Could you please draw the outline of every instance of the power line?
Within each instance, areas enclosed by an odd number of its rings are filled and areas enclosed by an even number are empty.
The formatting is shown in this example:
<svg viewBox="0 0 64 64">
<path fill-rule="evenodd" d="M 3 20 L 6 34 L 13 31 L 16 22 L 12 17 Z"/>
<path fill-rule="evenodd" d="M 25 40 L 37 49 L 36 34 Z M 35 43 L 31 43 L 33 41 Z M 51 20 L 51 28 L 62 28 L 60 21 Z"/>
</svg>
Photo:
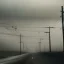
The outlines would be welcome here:
<svg viewBox="0 0 64 64">
<path fill-rule="evenodd" d="M 16 36 L 20 36 L 16 34 L 4 33 L 0 32 L 0 34 L 7 35 Z M 23 36 L 22 34 L 22 37 L 44 37 L 42 36 Z"/>
<path fill-rule="evenodd" d="M 19 36 L 20 38 L 20 55 L 21 53 L 21 42 L 22 44 L 21 39 L 21 34 L 19 35 L 7 33 L 1 33 L 0 31 L 0 34 L 8 35 L 15 36 Z"/>
<path fill-rule="evenodd" d="M 35 30 L 37 31 L 34 30 L 21 30 L 19 31 L 24 31 L 35 32 L 44 32 L 42 31 L 37 30 L 39 31 Z M 45 27 L 23 27 L 26 28 L 47 28 Z M 57 28 L 62 28 L 60 27 L 54 27 Z M 22 27 L 21 26 L 21 28 L 22 28 Z"/>
<path fill-rule="evenodd" d="M 25 30 L 21 30 L 19 31 L 31 32 L 45 32 L 43 31 L 37 31 L 31 30 L 33 31 Z"/>
<path fill-rule="evenodd" d="M 7 33 L 0 32 L 0 34 L 7 35 L 15 36 L 19 36 L 19 35 Z"/>
<path fill-rule="evenodd" d="M 44 27 L 20 27 L 23 28 L 46 28 Z M 58 28 L 62 28 L 60 27 L 55 27 Z"/>
<path fill-rule="evenodd" d="M 25 31 L 30 32 L 45 32 L 43 31 L 35 31 L 31 30 L 33 31 L 25 30 L 21 30 L 19 31 L 23 31 L 27 32 Z"/>
<path fill-rule="evenodd" d="M 6 23 L 0 23 L 1 24 L 0 27 L 8 27 L 8 28 L 11 27 L 11 28 L 15 29 L 15 32 L 17 30 L 17 26 L 13 26 L 14 25 L 6 24 Z M 2 24 L 4 24 L 4 26 Z M 8 29 L 6 28 L 6 29 Z M 2 25 L 2 26 L 1 26 Z"/>
<path fill-rule="evenodd" d="M 29 37 L 30 39 L 30 37 L 34 38 L 43 37 L 45 36 L 24 36 L 24 35 L 21 37 L 27 37 L 25 38 Z"/>
</svg>

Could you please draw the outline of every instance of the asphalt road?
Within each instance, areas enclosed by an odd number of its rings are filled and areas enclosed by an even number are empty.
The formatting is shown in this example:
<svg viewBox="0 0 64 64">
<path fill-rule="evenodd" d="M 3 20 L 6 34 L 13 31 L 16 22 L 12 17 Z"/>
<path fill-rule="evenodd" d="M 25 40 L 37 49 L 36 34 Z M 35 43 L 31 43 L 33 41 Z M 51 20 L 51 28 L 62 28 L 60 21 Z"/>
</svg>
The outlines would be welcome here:
<svg viewBox="0 0 64 64">
<path fill-rule="evenodd" d="M 25 62 L 25 64 L 64 64 L 64 53 L 32 53 L 32 54 Z"/>
<path fill-rule="evenodd" d="M 16 59 L 15 62 L 16 63 L 12 63 L 12 61 L 9 62 L 11 63 L 8 62 L 3 63 L 5 62 L 1 63 L 0 64 L 2 64 L 64 64 L 64 53 L 59 52 L 61 53 L 53 52 L 54 53 L 50 52 L 51 53 L 48 52 L 46 53 L 30 53 L 29 56 L 28 56 L 24 59 L 22 61 L 22 58 L 18 59 L 20 60 Z M 16 60 L 18 60 L 18 61 L 17 63 Z"/>
</svg>

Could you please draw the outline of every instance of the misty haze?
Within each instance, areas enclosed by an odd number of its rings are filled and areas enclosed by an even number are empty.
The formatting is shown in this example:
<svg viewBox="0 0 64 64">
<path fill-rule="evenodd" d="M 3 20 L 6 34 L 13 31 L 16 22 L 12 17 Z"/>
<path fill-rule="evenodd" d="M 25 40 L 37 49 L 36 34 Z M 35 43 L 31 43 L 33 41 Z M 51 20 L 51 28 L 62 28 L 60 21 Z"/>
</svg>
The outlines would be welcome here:
<svg viewBox="0 0 64 64">
<path fill-rule="evenodd" d="M 46 53 L 51 52 L 63 52 L 63 37 L 62 22 L 62 18 L 61 14 L 62 16 L 61 6 L 64 6 L 64 1 L 62 0 L 46 0 L 48 1 L 44 0 L 0 0 L 0 58 L 5 58 L 11 56 L 9 57 L 21 54 L 32 53 L 36 53 L 43 52 L 41 53 L 48 52 Z M 35 54 L 34 56 L 36 57 Z"/>
</svg>

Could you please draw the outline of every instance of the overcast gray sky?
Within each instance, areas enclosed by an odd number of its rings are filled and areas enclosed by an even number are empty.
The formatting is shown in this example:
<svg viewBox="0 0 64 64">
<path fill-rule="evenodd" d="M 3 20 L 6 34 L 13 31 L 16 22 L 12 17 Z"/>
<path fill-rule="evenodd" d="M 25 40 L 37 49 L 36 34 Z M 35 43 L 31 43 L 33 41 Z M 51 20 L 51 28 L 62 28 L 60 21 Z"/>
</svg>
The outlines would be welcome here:
<svg viewBox="0 0 64 64">
<path fill-rule="evenodd" d="M 60 13 L 61 9 L 61 6 L 64 5 L 64 0 L 0 0 L 0 19 L 3 19 L 1 20 L 0 21 L 2 23 L 6 23 L 4 24 L 0 24 L 1 27 L 0 28 L 0 32 L 19 34 L 21 33 L 23 36 L 37 36 L 37 38 L 35 37 L 22 37 L 22 42 L 26 43 L 25 44 L 25 50 L 27 50 L 26 45 L 31 53 L 31 51 L 39 50 L 39 48 L 38 44 L 39 40 L 41 37 L 42 35 L 43 37 L 41 38 L 45 39 L 42 41 L 42 50 L 46 49 L 44 50 L 49 51 L 49 46 L 48 42 L 49 44 L 48 39 L 48 34 L 44 34 L 45 31 L 48 31 L 48 29 L 40 28 L 22 28 L 25 27 L 43 27 L 50 26 L 57 27 L 59 28 L 51 29 L 51 34 L 52 48 L 53 52 L 54 50 L 59 51 L 59 50 L 62 51 L 63 46 L 62 37 L 61 20 L 60 15 L 61 17 L 61 11 Z M 7 36 L 3 35 L 0 35 L 0 41 L 1 41 L 0 45 L 1 43 L 0 48 L 1 46 L 0 50 L 19 50 L 19 40 L 18 38 L 20 37 L 12 36 L 5 35 Z M 11 27 L 12 25 L 17 26 L 17 31 L 14 31 Z M 7 20 L 4 20 L 4 18 L 7 18 Z M 20 16 L 20 19 L 17 20 L 17 18 L 19 18 Z M 28 30 L 26 31 L 21 31 L 23 30 Z M 29 18 L 30 19 L 25 19 L 25 18 Z M 5 29 L 3 26 L 6 26 Z M 35 32 L 32 31 L 37 31 Z M 10 21 L 9 19 L 10 17 Z M 12 18 L 14 19 L 11 19 Z M 6 25 L 7 24 L 9 25 Z"/>
<path fill-rule="evenodd" d="M 0 9 L 1 7 L 0 11 L 2 15 L 7 15 L 8 14 L 12 16 L 19 16 L 23 17 L 26 16 L 37 17 L 41 17 L 46 19 L 47 18 L 53 18 L 51 19 L 57 18 L 55 19 L 59 18 L 60 13 L 61 9 L 61 6 L 64 5 L 64 1 L 62 0 L 0 0 Z M 1 10 L 2 10 L 2 11 L 1 12 Z M 3 12 L 4 12 L 4 13 L 3 14 Z"/>
</svg>

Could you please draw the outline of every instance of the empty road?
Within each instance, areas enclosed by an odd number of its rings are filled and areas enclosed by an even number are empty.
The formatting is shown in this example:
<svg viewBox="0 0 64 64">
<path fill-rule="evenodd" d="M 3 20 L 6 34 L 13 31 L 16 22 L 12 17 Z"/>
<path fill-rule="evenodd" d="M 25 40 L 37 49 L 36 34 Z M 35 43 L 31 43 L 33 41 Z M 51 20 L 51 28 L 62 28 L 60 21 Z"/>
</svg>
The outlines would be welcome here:
<svg viewBox="0 0 64 64">
<path fill-rule="evenodd" d="M 12 60 L 8 62 L 9 61 L 0 63 L 1 64 L 64 64 L 64 53 L 58 52 L 60 53 L 52 52 L 54 53 L 50 52 L 46 52 L 48 53 L 29 53 L 28 56 L 27 55 L 24 59 L 21 57 L 18 59 L 14 60 L 14 63 L 13 61 L 13 60 Z M 21 55 L 20 54 L 20 56 L 21 56 Z M 23 59 L 23 60 L 22 61 L 22 59 Z"/>
<path fill-rule="evenodd" d="M 64 64 L 64 53 L 32 53 L 32 55 L 26 60 L 25 64 Z"/>
</svg>

